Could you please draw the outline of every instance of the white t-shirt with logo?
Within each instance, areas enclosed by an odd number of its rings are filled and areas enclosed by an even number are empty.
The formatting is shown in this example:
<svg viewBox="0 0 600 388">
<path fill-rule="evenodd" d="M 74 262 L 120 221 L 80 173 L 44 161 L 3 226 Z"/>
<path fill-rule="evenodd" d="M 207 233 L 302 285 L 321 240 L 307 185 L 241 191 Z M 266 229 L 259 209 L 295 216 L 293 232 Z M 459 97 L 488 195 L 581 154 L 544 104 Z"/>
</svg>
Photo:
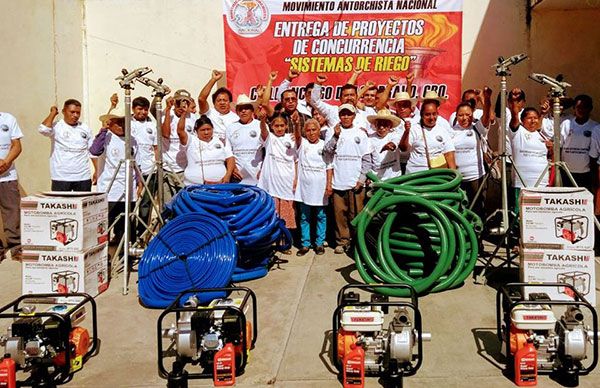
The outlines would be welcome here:
<svg viewBox="0 0 600 388">
<path fill-rule="evenodd" d="M 547 150 L 544 138 L 539 131 L 530 132 L 521 125 L 516 132 L 509 130 L 507 134 L 511 140 L 511 144 L 513 164 L 513 173 L 512 171 L 513 186 L 517 188 L 530 187 L 534 187 L 536 183 L 544 171 L 547 165 Z M 539 187 L 546 187 L 548 184 L 548 172 L 546 171 L 545 175 L 540 181 Z M 519 175 L 516 173 L 515 168 L 523 179 L 519 179 Z"/>
<path fill-rule="evenodd" d="M 412 125 L 409 134 L 409 148 L 410 154 L 406 169 L 406 173 L 411 173 L 429 169 L 427 154 L 428 152 L 430 160 L 434 158 L 449 152 L 455 151 L 454 145 L 450 131 L 446 128 L 446 124 L 438 122 L 433 128 L 422 127 L 420 124 Z M 425 133 L 425 139 L 423 136 Z"/>
<path fill-rule="evenodd" d="M 298 153 L 298 179 L 297 188 L 295 194 L 295 200 L 310 206 L 326 206 L 328 203 L 328 198 L 325 194 L 327 179 L 327 170 L 332 169 L 331 160 L 324 151 L 325 142 L 320 139 L 316 142 L 312 143 L 303 137 Z"/>
<path fill-rule="evenodd" d="M 106 135 L 104 147 L 104 152 L 98 159 L 99 176 L 97 186 L 98 192 L 103 192 L 107 193 L 107 200 L 110 202 L 125 202 L 125 189 L 126 171 L 125 164 L 121 163 L 119 170 L 117 171 L 120 162 L 125 159 L 125 141 L 124 137 L 120 137 L 109 131 Z M 135 173 L 131 172 L 133 177 L 131 184 L 131 198 L 134 202 L 137 197 L 135 187 L 136 178 Z M 132 138 L 132 146 L 134 155 L 137 156 L 137 147 L 136 140 Z M 115 177 L 112 185 L 110 184 L 113 177 Z"/>
<path fill-rule="evenodd" d="M 420 116 L 414 114 L 410 117 L 406 118 L 401 118 L 402 122 L 396 127 L 392 128 L 392 130 L 398 132 L 401 138 L 405 131 L 405 121 L 411 122 L 410 129 L 415 128 L 415 126 L 419 124 L 420 120 Z M 399 149 L 400 162 L 406 164 L 410 156 L 410 150 L 404 151 L 400 151 Z"/>
<path fill-rule="evenodd" d="M 566 163 L 571 173 L 585 173 L 590 171 L 590 157 L 598 158 L 598 150 L 591 149 L 592 143 L 592 137 L 597 137 L 599 134 L 594 133 L 600 130 L 598 123 L 590 119 L 585 124 L 581 125 L 576 122 L 575 117 L 562 122 L 560 127 L 561 135 L 561 158 Z"/>
<path fill-rule="evenodd" d="M 333 128 L 336 124 L 340 122 L 338 107 L 324 102 L 321 98 L 322 85 L 315 84 L 311 96 L 313 106 L 327 119 L 327 123 Z M 367 119 L 367 114 L 364 110 L 356 109 L 356 114 L 353 125 L 367 131 L 369 130 L 370 124 Z"/>
<path fill-rule="evenodd" d="M 387 135 L 382 138 L 375 133 L 369 136 L 369 141 L 372 147 L 373 163 L 373 170 L 380 179 L 384 180 L 402 175 L 400 160 L 400 151 L 398 146 L 401 136 L 399 132 L 392 129 Z M 391 142 L 397 146 L 393 151 L 386 150 L 382 151 L 382 147 Z"/>
<path fill-rule="evenodd" d="M 453 127 L 452 138 L 455 148 L 455 159 L 458 170 L 462 175 L 465 182 L 476 180 L 485 174 L 483 154 L 486 149 L 486 142 L 481 140 L 487 138 L 488 129 L 480 121 L 476 121 L 470 128 L 463 128 L 458 124 Z"/>
<path fill-rule="evenodd" d="M 93 138 L 92 133 L 88 126 L 82 123 L 78 123 L 74 126 L 69 125 L 61 119 L 51 128 L 41 124 L 37 130 L 43 135 L 51 138 L 50 174 L 52 180 L 61 181 L 83 181 L 91 179 L 90 160 L 89 149 L 93 142 Z"/>
<path fill-rule="evenodd" d="M 260 122 L 254 119 L 247 124 L 243 124 L 238 121 L 227 127 L 227 141 L 230 145 L 234 156 L 236 160 L 236 166 L 242 177 L 241 183 L 251 185 L 255 185 L 259 182 L 257 177 L 263 162 L 263 145 L 260 136 L 261 135 Z"/>
<path fill-rule="evenodd" d="M 235 112 L 231 111 L 224 115 L 219 112 L 215 109 L 211 107 L 206 113 L 207 117 L 211 120 L 214 129 L 213 134 L 215 135 L 225 143 L 226 137 L 226 128 L 235 122 L 239 121 L 239 116 Z"/>
<path fill-rule="evenodd" d="M 295 165 L 297 157 L 297 153 L 296 146 L 291 134 L 287 133 L 282 136 L 277 136 L 270 132 L 267 138 L 264 142 L 265 148 L 265 156 L 258 183 L 258 187 L 263 189 L 268 192 L 271 196 L 286 200 L 294 200 L 295 196 L 293 186 L 295 175 Z"/>
<path fill-rule="evenodd" d="M 12 140 L 22 139 L 23 135 L 21 128 L 19 126 L 15 117 L 8 113 L 4 113 L 0 112 L 0 159 L 4 159 L 8 156 L 11 146 Z M 18 178 L 16 169 L 14 163 L 4 173 L 0 174 L 0 182 L 14 181 Z"/>
<path fill-rule="evenodd" d="M 156 122 L 150 119 L 143 121 L 138 121 L 132 118 L 131 123 L 131 135 L 135 140 L 137 145 L 136 162 L 142 172 L 142 174 L 146 176 L 152 173 L 154 169 L 155 157 L 154 147 L 157 145 L 157 135 Z"/>
<path fill-rule="evenodd" d="M 342 128 L 337 143 L 333 158 L 333 176 L 332 185 L 334 190 L 349 190 L 356 186 L 361 174 L 363 156 L 369 154 L 372 149 L 367 135 L 364 130 L 355 125 L 349 128 Z M 326 139 L 325 141 L 326 145 L 331 139 Z"/>
<path fill-rule="evenodd" d="M 181 146 L 177 130 L 179 119 L 172 110 L 170 113 L 171 120 L 170 127 L 170 137 L 168 138 L 162 137 L 163 145 L 163 166 L 165 170 L 177 173 L 183 171 L 187 164 L 185 149 Z M 188 137 L 195 135 L 194 128 L 195 123 L 198 118 L 198 115 L 194 113 L 190 113 L 186 118 L 185 129 L 188 134 Z"/>
<path fill-rule="evenodd" d="M 184 171 L 184 185 L 199 184 L 203 184 L 206 182 L 218 182 L 226 175 L 226 159 L 233 157 L 233 153 L 229 144 L 224 144 L 218 137 L 213 135 L 212 139 L 208 142 L 203 141 L 198 138 L 196 134 L 188 135 L 188 144 L 184 146 L 188 163 Z"/>
</svg>

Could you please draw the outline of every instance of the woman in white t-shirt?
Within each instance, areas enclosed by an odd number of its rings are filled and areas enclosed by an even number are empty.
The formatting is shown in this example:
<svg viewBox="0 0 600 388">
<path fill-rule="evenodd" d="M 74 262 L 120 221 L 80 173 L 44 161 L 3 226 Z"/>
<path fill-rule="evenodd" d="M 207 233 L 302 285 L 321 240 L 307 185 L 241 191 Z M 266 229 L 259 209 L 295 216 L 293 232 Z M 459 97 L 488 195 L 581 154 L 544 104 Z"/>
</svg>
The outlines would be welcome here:
<svg viewBox="0 0 600 388">
<path fill-rule="evenodd" d="M 410 151 L 410 155 L 407 164 L 406 172 L 409 173 L 436 168 L 447 168 L 456 169 L 455 156 L 455 149 L 451 138 L 450 129 L 444 121 L 438 120 L 438 108 L 440 104 L 440 99 L 427 98 L 421 105 L 421 116 L 419 124 L 409 129 L 405 130 L 400 141 L 400 147 L 401 151 Z"/>
<path fill-rule="evenodd" d="M 523 109 L 519 119 L 519 108 L 516 102 L 511 96 L 508 102 L 511 115 L 509 124 L 510 130 L 508 134 L 511 143 L 513 164 L 513 185 L 515 189 L 516 202 L 518 205 L 518 199 L 521 188 L 526 187 L 547 187 L 549 175 L 547 170 L 548 162 L 548 157 L 551 157 L 552 145 L 552 141 L 541 132 L 541 120 L 539 112 L 535 108 L 531 107 Z"/>
<path fill-rule="evenodd" d="M 277 113 L 270 121 L 270 132 L 266 119 L 266 115 L 261 114 L 261 136 L 265 149 L 265 156 L 259 178 L 258 187 L 264 190 L 274 198 L 277 212 L 285 222 L 288 229 L 295 229 L 296 225 L 294 205 L 297 176 L 296 163 L 297 157 L 296 136 L 300 136 L 300 127 L 296 126 L 294 134 L 288 133 L 288 120 L 283 116 Z"/>
<path fill-rule="evenodd" d="M 235 160 L 229 143 L 224 144 L 217 136 L 214 136 L 214 128 L 212 122 L 206 115 L 202 115 L 194 124 L 194 132 L 188 133 L 185 127 L 185 120 L 178 121 L 177 132 L 180 143 L 185 150 L 188 163 L 184 171 L 184 185 L 199 184 L 210 184 L 225 183 L 229 182 L 235 166 Z"/>
<path fill-rule="evenodd" d="M 461 187 L 466 193 L 470 203 L 474 200 L 475 195 L 479 189 L 485 174 L 484 159 L 484 155 L 488 148 L 488 143 L 487 138 L 489 127 L 491 111 L 491 88 L 485 87 L 483 91 L 484 108 L 481 116 L 481 120 L 475 120 L 473 106 L 469 101 L 462 102 L 457 106 L 455 114 L 456 123 L 453 127 L 452 138 L 455 148 L 455 159 L 458 171 L 462 174 L 463 178 Z M 474 211 L 483 218 L 484 200 L 483 192 L 481 193 L 473 207 Z"/>
<path fill-rule="evenodd" d="M 325 153 L 324 148 L 325 143 L 320 137 L 320 126 L 317 120 L 311 118 L 305 122 L 304 131 L 306 138 L 296 137 L 296 143 L 298 150 L 298 181 L 295 196 L 299 206 L 301 237 L 301 247 L 296 254 L 301 257 L 307 253 L 312 245 L 310 224 L 314 222 L 316 228 L 314 250 L 317 255 L 324 255 L 324 246 L 326 235 L 326 207 L 328 203 L 328 199 L 333 193 L 332 183 L 333 169 L 330 156 Z"/>
<path fill-rule="evenodd" d="M 375 131 L 369 136 L 369 140 L 372 147 L 371 155 L 373 164 L 372 169 L 379 178 L 383 180 L 395 177 L 402 175 L 400 155 L 398 144 L 400 140 L 400 132 L 391 129 L 397 127 L 402 123 L 401 119 L 386 109 L 381 109 L 374 115 L 367 116 L 367 120 L 371 123 Z"/>
</svg>

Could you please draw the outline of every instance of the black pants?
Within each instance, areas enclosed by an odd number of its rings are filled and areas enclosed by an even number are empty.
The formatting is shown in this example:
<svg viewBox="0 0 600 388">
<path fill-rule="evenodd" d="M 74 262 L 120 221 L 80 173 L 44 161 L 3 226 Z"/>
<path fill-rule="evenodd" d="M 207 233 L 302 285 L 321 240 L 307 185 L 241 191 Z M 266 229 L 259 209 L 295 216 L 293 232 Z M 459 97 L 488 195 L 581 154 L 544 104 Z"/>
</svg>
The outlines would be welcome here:
<svg viewBox="0 0 600 388">
<path fill-rule="evenodd" d="M 472 202 L 483 181 L 483 177 L 475 180 L 460 183 L 462 188 L 466 193 L 469 203 L 469 207 Z M 480 194 L 472 209 L 484 222 L 485 220 L 485 188 Z"/>
<path fill-rule="evenodd" d="M 124 215 L 125 209 L 125 202 L 108 202 L 108 219 L 109 225 L 112 225 L 119 215 L 123 213 L 123 215 L 115 225 L 113 229 L 113 235 L 118 242 L 124 234 L 125 224 L 125 219 Z M 130 222 L 130 233 L 129 241 L 134 243 L 135 239 L 135 235 L 133 232 L 132 225 Z M 135 203 L 132 202 L 130 206 L 130 210 L 133 210 Z"/>
<path fill-rule="evenodd" d="M 578 187 L 583 187 L 587 189 L 593 193 L 592 189 L 593 177 L 591 171 L 586 173 L 571 173 Z M 562 185 L 565 187 L 574 187 L 566 172 L 561 169 L 561 175 Z"/>
<path fill-rule="evenodd" d="M 80 181 L 62 181 L 52 180 L 52 184 L 51 187 L 52 191 L 64 191 L 62 192 L 71 191 L 78 191 L 87 192 L 91 191 L 92 183 L 91 179 Z"/>
</svg>

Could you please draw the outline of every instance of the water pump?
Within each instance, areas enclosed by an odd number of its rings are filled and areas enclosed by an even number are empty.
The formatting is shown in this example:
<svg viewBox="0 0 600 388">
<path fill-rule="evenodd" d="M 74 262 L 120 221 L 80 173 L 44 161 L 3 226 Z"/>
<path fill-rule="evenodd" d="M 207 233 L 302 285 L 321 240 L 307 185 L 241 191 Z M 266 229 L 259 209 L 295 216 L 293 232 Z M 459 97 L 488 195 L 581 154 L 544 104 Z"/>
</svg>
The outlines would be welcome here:
<svg viewBox="0 0 600 388">
<path fill-rule="evenodd" d="M 363 386 L 365 376 L 381 376 L 392 386 L 401 386 L 403 377 L 414 375 L 421 366 L 423 357 L 422 342 L 431 340 L 431 335 L 422 331 L 421 313 L 418 308 L 417 294 L 412 286 L 404 284 L 350 284 L 343 287 L 338 294 L 338 305 L 333 314 L 333 356 L 334 364 L 342 374 L 345 386 Z M 360 301 L 360 295 L 351 289 L 376 291 L 379 286 L 389 288 L 405 288 L 410 290 L 410 301 L 390 301 L 389 297 L 375 293 L 371 294 L 370 301 Z M 391 320 L 386 328 L 385 321 L 391 307 L 393 310 Z"/>
<path fill-rule="evenodd" d="M 0 336 L 0 345 L 4 347 L 4 354 L 13 361 L 15 374 L 12 378 L 18 387 L 53 387 L 70 382 L 75 373 L 82 369 L 87 360 L 95 354 L 98 347 L 96 303 L 92 297 L 83 293 L 72 293 L 70 294 L 30 294 L 21 296 L 0 309 L 0 320 L 11 320 L 6 335 Z M 81 324 L 91 312 L 91 332 Z M 23 380 L 16 380 L 16 371 L 23 371 L 27 377 Z M 0 380 L 0 386 L 11 386 L 5 384 Z"/>
<path fill-rule="evenodd" d="M 235 381 L 235 377 L 242 374 L 248 361 L 249 351 L 254 347 L 257 337 L 257 312 L 256 295 L 247 287 L 227 287 L 196 290 L 188 290 L 180 294 L 172 304 L 160 314 L 158 321 L 158 359 L 159 375 L 168 380 L 167 388 L 186 388 L 189 379 L 213 378 L 215 385 L 232 385 Z M 230 296 L 217 298 L 207 303 L 201 304 L 197 296 L 202 293 L 219 293 Z M 175 315 L 175 321 L 170 328 L 164 328 L 163 323 L 166 317 Z M 164 367 L 164 359 L 174 357 L 171 372 Z M 191 373 L 184 368 L 188 365 L 197 367 L 198 371 Z M 251 309 L 251 321 L 246 318 Z M 168 346 L 162 347 L 166 339 Z"/>
<path fill-rule="evenodd" d="M 507 358 L 507 371 L 512 372 L 515 354 L 528 342 L 533 343 L 537 352 L 537 374 L 550 374 L 564 386 L 577 386 L 581 375 L 587 375 L 595 368 L 598 358 L 598 321 L 596 311 L 574 286 L 566 283 L 510 283 L 498 290 L 496 301 L 497 325 L 497 334 L 502 344 L 502 349 Z M 568 295 L 573 295 L 573 300 L 551 300 L 547 293 L 529 293 L 529 298 L 523 297 L 523 286 L 530 291 L 534 288 L 541 288 L 555 287 L 568 290 Z M 586 321 L 586 317 L 591 320 L 591 327 Z"/>
</svg>

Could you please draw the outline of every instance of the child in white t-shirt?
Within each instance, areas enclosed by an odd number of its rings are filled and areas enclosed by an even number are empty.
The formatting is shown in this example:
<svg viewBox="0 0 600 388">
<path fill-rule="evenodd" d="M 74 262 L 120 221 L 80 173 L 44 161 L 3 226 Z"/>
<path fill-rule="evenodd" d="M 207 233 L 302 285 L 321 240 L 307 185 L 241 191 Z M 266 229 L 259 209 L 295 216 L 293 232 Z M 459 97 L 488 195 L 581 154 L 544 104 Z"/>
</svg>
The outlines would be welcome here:
<svg viewBox="0 0 600 388">
<path fill-rule="evenodd" d="M 280 115 L 274 116 L 270 122 L 270 132 L 266 119 L 266 115 L 261 116 L 261 139 L 264 144 L 265 150 L 265 156 L 258 183 L 258 187 L 266 191 L 274 198 L 277 211 L 279 215 L 285 221 L 287 229 L 295 229 L 296 225 L 294 208 L 295 192 L 297 180 L 297 172 L 296 167 L 297 153 L 295 136 L 299 136 L 299 128 L 296 129 L 294 134 L 287 133 L 288 127 L 286 118 Z"/>
<path fill-rule="evenodd" d="M 329 198 L 333 192 L 332 183 L 333 169 L 330 158 L 324 151 L 325 142 L 320 138 L 320 126 L 317 120 L 312 119 L 305 121 L 304 130 L 306 138 L 296 137 L 296 143 L 298 150 L 298 182 L 295 194 L 299 205 L 301 237 L 301 247 L 296 254 L 301 257 L 307 253 L 312 245 L 310 225 L 314 214 L 316 228 L 314 250 L 317 255 L 324 254 L 324 244 L 326 236 L 326 208 Z"/>
</svg>

